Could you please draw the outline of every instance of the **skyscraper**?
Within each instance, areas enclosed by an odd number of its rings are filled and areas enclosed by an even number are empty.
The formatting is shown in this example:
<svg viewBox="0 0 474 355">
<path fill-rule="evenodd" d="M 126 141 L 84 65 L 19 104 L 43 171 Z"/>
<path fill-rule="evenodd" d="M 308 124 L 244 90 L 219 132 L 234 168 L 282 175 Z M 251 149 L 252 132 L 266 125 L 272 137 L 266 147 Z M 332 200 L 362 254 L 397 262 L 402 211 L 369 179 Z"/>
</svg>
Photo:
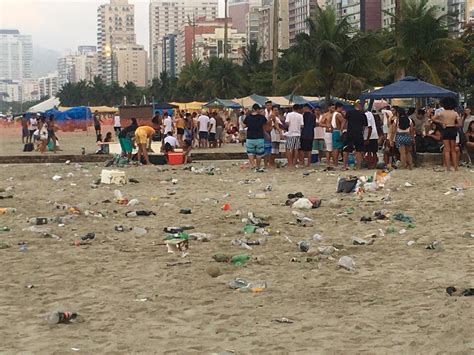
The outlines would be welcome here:
<svg viewBox="0 0 474 355">
<path fill-rule="evenodd" d="M 262 60 L 272 60 L 274 29 L 274 0 L 264 0 L 262 5 L 258 10 L 259 17 L 258 20 L 258 44 L 262 51 Z M 278 28 L 278 47 L 280 50 L 289 49 L 288 7 L 288 1 L 279 1 L 279 12 L 278 16 L 280 20 Z"/>
<path fill-rule="evenodd" d="M 218 15 L 218 0 L 151 0 L 149 7 L 149 38 L 150 62 L 151 78 L 158 77 L 161 72 L 164 71 L 163 58 L 163 39 L 168 35 L 174 35 L 178 36 L 184 25 L 191 24 L 195 22 L 198 18 L 215 19 Z M 178 37 L 175 41 L 179 41 Z"/>
<path fill-rule="evenodd" d="M 32 77 L 32 64 L 33 58 L 32 39 L 30 35 L 21 35 L 19 31 L 14 29 L 0 29 L 0 79 L 11 80 L 20 80 L 27 79 Z"/>
<path fill-rule="evenodd" d="M 133 46 L 136 42 L 136 38 L 134 28 L 134 5 L 129 4 L 127 0 L 110 0 L 110 3 L 99 6 L 98 11 L 98 32 L 97 36 L 98 66 L 99 75 L 108 83 L 111 83 L 116 77 L 114 70 L 115 61 L 114 56 L 114 46 L 120 46 L 129 44 Z"/>
<path fill-rule="evenodd" d="M 297 34 L 301 33 L 308 32 L 307 18 L 313 15 L 318 5 L 318 0 L 289 0 L 288 3 L 289 18 L 288 22 L 289 32 L 289 41 L 290 45 L 294 44 L 295 40 Z"/>
</svg>

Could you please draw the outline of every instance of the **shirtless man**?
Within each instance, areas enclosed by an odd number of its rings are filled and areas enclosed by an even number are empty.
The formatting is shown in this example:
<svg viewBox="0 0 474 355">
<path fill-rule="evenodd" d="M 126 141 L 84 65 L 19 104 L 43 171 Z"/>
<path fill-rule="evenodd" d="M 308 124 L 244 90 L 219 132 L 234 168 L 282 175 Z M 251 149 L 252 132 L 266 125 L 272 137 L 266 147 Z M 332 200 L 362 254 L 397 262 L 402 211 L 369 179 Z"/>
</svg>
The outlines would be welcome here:
<svg viewBox="0 0 474 355">
<path fill-rule="evenodd" d="M 332 155 L 334 163 L 334 166 L 338 166 L 339 152 L 342 151 L 343 145 L 341 137 L 342 128 L 344 123 L 344 118 L 342 115 L 343 103 L 337 102 L 334 106 L 335 110 L 331 116 L 332 138 L 332 142 L 333 148 Z"/>
<path fill-rule="evenodd" d="M 332 133 L 331 120 L 332 114 L 335 110 L 334 104 L 330 104 L 328 108 L 329 110 L 323 114 L 322 115 L 319 122 L 319 126 L 325 130 L 324 136 L 324 140 L 326 148 L 326 164 L 328 167 L 331 166 L 331 157 L 333 148 L 332 143 Z"/>
<path fill-rule="evenodd" d="M 459 129 L 462 125 L 459 115 L 455 110 L 457 106 L 457 102 L 456 99 L 450 97 L 446 97 L 441 100 L 441 104 L 444 109 L 439 111 L 432 119 L 433 122 L 441 124 L 442 128 L 442 133 L 444 148 L 443 152 L 446 166 L 448 171 L 450 170 L 450 166 L 451 164 L 456 172 L 459 164 L 456 148 L 456 140 Z"/>
</svg>

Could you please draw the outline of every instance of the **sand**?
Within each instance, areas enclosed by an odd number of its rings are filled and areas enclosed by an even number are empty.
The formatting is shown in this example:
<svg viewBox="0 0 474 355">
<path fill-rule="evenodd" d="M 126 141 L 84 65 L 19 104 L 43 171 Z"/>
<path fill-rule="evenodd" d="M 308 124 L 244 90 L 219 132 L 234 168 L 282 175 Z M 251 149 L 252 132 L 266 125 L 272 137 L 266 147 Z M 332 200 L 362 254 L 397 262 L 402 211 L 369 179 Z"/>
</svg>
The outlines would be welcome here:
<svg viewBox="0 0 474 355">
<path fill-rule="evenodd" d="M 466 354 L 474 352 L 473 330 L 474 297 L 449 297 L 445 291 L 446 286 L 474 287 L 474 240 L 462 237 L 463 232 L 474 231 L 473 172 L 464 168 L 458 173 L 436 173 L 427 168 L 410 171 L 395 171 L 384 189 L 357 200 L 355 194 L 335 194 L 337 173 L 316 172 L 304 177 L 303 170 L 254 173 L 229 162 L 215 162 L 221 173 L 214 175 L 198 174 L 178 168 L 136 167 L 124 169 L 129 177 L 137 178 L 141 183 L 118 187 L 126 197 L 139 199 L 141 204 L 133 208 L 154 210 L 158 216 L 127 218 L 123 214 L 131 208 L 114 203 L 114 186 L 101 185 L 96 190 L 89 187 L 103 167 L 91 165 L 12 165 L 0 167 L 0 189 L 13 185 L 14 199 L 0 200 L 0 207 L 17 207 L 16 215 L 0 215 L 0 226 L 10 226 L 11 232 L 0 232 L 0 241 L 12 245 L 7 249 L 0 249 L 2 275 L 0 283 L 0 353 L 62 354 L 67 353 L 112 353 L 207 354 L 228 351 L 240 354 L 315 353 Z M 269 216 L 271 235 L 264 246 L 255 246 L 249 253 L 260 258 L 243 266 L 218 263 L 222 275 L 213 279 L 205 270 L 215 262 L 211 256 L 219 252 L 233 254 L 248 252 L 231 244 L 231 239 L 243 237 L 241 218 L 249 212 Z M 106 218 L 79 215 L 65 226 L 48 225 L 59 240 L 24 231 L 28 217 L 65 215 L 50 202 L 73 205 L 82 210 L 102 211 Z M 403 212 L 413 217 L 416 227 L 403 234 L 387 234 L 368 246 L 351 246 L 351 236 L 361 237 L 392 225 L 398 230 L 406 227 L 402 222 L 360 222 L 360 217 L 383 207 L 391 213 Z M 168 253 L 163 243 L 163 227 L 193 224 L 194 231 L 212 234 L 209 242 L 191 241 L 188 257 Z M 321 208 L 302 212 L 313 219 L 306 227 L 288 224 L 295 221 L 290 207 L 282 206 L 288 192 L 297 192 L 324 199 Z M 300 252 L 295 242 L 310 239 L 316 233 L 323 235 L 323 242 L 311 241 L 312 248 L 334 243 L 344 247 L 329 258 L 314 262 L 305 262 L 306 253 Z M 43 317 L 53 310 L 76 310 L 84 319 L 82 323 L 48 326 Z M 262 293 L 244 293 L 230 289 L 226 283 L 236 277 L 267 281 L 267 287 Z M 113 230 L 116 224 L 149 228 L 145 236 Z M 337 267 L 337 260 L 346 254 L 357 262 L 353 273 Z M 88 232 L 97 233 L 90 245 L 73 247 L 72 242 Z M 274 189 L 266 194 L 268 199 L 249 199 L 248 194 L 260 192 L 270 183 Z M 438 252 L 424 248 L 433 240 L 443 240 L 445 250 Z M 239 184 L 240 180 L 258 178 L 262 181 L 254 184 Z M 453 186 L 463 186 L 465 190 L 444 195 Z M 20 252 L 19 241 L 28 242 L 28 251 Z M 179 214 L 180 208 L 192 208 L 192 215 Z M 336 216 L 352 206 L 354 213 L 346 216 Z M 291 324 L 274 322 L 284 317 L 293 320 Z M 392 202 L 384 205 L 382 198 L 390 193 Z M 171 262 L 192 262 L 184 265 L 166 266 Z M 220 210 L 224 203 L 230 203 L 230 211 Z M 64 178 L 56 183 L 51 177 L 57 174 Z M 168 179 L 178 179 L 174 186 Z M 293 257 L 303 262 L 289 262 Z M 407 180 L 414 186 L 404 187 Z M 113 203 L 101 203 L 108 198 Z"/>
</svg>

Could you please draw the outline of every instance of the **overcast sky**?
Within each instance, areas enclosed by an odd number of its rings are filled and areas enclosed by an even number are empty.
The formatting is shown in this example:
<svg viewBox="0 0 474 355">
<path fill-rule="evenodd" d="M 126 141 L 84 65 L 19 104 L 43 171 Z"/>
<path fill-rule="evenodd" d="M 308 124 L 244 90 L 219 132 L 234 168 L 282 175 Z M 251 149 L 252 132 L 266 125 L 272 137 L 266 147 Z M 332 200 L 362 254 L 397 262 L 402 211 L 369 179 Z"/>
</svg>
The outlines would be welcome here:
<svg viewBox="0 0 474 355">
<path fill-rule="evenodd" d="M 76 50 L 78 45 L 96 45 L 97 37 L 97 9 L 99 5 L 110 2 L 107 0 L 0 0 L 0 29 L 18 29 L 23 34 L 29 34 L 33 36 L 33 45 L 51 49 L 55 49 L 61 52 L 69 50 Z M 149 0 L 129 0 L 130 3 L 135 5 L 135 27 L 138 43 L 144 45 L 148 51 L 148 10 Z M 220 13 L 223 13 L 223 6 L 224 0 L 220 0 Z"/>
</svg>

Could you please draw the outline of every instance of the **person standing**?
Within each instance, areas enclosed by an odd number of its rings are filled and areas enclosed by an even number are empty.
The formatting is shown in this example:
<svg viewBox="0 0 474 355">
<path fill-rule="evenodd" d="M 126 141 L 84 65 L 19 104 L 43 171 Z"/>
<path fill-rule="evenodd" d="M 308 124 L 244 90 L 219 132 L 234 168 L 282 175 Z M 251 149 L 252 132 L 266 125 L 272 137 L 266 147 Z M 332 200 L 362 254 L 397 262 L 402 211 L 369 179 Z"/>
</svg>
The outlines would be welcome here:
<svg viewBox="0 0 474 355">
<path fill-rule="evenodd" d="M 267 100 L 265 103 L 265 105 L 264 116 L 268 119 L 272 113 L 273 111 L 273 104 L 271 100 Z"/>
<path fill-rule="evenodd" d="M 33 136 L 36 130 L 37 132 L 38 128 L 38 118 L 41 116 L 37 113 L 35 117 L 35 115 L 31 115 L 29 119 L 28 127 L 29 133 L 29 142 L 32 143 L 33 143 Z"/>
<path fill-rule="evenodd" d="M 298 154 L 300 147 L 300 143 L 301 131 L 304 126 L 304 121 L 303 116 L 300 111 L 301 111 L 301 106 L 296 103 L 293 107 L 293 111 L 287 114 L 285 122 L 287 124 L 288 128 L 286 146 L 286 150 L 288 163 L 288 167 L 290 168 L 294 167 L 298 160 Z"/>
<path fill-rule="evenodd" d="M 137 158 L 139 165 L 141 162 L 141 157 L 143 156 L 147 165 L 151 164 L 150 163 L 147 149 L 149 144 L 151 144 L 152 137 L 156 132 L 152 127 L 148 126 L 139 126 L 135 131 L 135 140 L 138 146 L 138 151 Z"/>
<path fill-rule="evenodd" d="M 239 139 L 243 147 L 246 141 L 246 137 L 247 129 L 243 123 L 246 117 L 246 115 L 244 111 L 241 111 L 240 114 L 238 123 L 239 135 Z"/>
<path fill-rule="evenodd" d="M 338 102 L 334 105 L 335 110 L 332 114 L 331 120 L 332 132 L 332 139 L 333 151 L 332 153 L 335 166 L 337 166 L 339 158 L 339 153 L 342 152 L 343 147 L 342 136 L 342 129 L 344 122 L 344 118 L 342 114 L 343 106 L 342 102 Z"/>
<path fill-rule="evenodd" d="M 356 170 L 361 169 L 364 149 L 364 131 L 365 127 L 368 127 L 367 116 L 363 113 L 361 104 L 357 101 L 354 109 L 350 110 L 346 113 L 347 131 L 345 136 L 343 154 L 343 162 L 344 164 L 343 169 L 348 170 L 348 161 L 349 153 L 351 153 L 355 150 Z"/>
<path fill-rule="evenodd" d="M 29 138 L 28 121 L 26 114 L 23 114 L 21 119 L 22 135 L 22 142 L 23 144 L 28 143 Z"/>
<path fill-rule="evenodd" d="M 171 132 L 173 133 L 173 121 L 171 117 L 169 116 L 168 112 L 165 111 L 163 114 L 164 119 L 163 120 L 163 133 L 164 139 L 170 131 Z"/>
<path fill-rule="evenodd" d="M 279 154 L 279 150 L 281 138 L 282 128 L 281 129 L 282 121 L 281 123 L 279 108 L 275 106 L 273 107 L 273 111 L 268 120 L 271 122 L 272 128 L 270 132 L 271 142 L 271 153 L 270 160 L 269 164 L 271 168 L 275 168 L 275 159 Z"/>
<path fill-rule="evenodd" d="M 224 129 L 225 125 L 224 120 L 221 113 L 218 113 L 216 116 L 216 138 L 217 146 L 220 148 L 222 145 L 224 141 Z M 229 120 L 230 122 L 230 118 L 228 118 Z"/>
<path fill-rule="evenodd" d="M 269 126 L 269 121 L 261 114 L 261 110 L 260 105 L 256 103 L 253 105 L 251 114 L 247 115 L 243 122 L 247 130 L 246 149 L 251 169 L 255 169 L 259 172 L 263 171 L 261 168 L 261 160 L 265 153 L 264 142 L 264 129 Z"/>
<path fill-rule="evenodd" d="M 326 166 L 329 167 L 331 166 L 331 160 L 333 156 L 332 153 L 333 149 L 332 134 L 332 127 L 331 123 L 332 115 L 335 110 L 334 104 L 329 104 L 328 111 L 323 114 L 320 120 L 320 127 L 324 128 L 324 138 L 326 154 Z M 334 168 L 336 166 L 337 162 L 334 161 L 333 164 Z"/>
<path fill-rule="evenodd" d="M 397 118 L 394 124 L 393 129 L 396 131 L 395 136 L 395 144 L 400 153 L 400 168 L 403 169 L 407 168 L 412 171 L 413 165 L 413 161 L 412 150 L 414 142 L 413 135 L 414 137 L 414 129 L 413 124 L 403 108 L 398 108 Z M 456 130 L 455 128 L 454 142 L 456 138 Z M 447 161 L 447 165 L 449 170 L 449 161 Z M 454 149 L 453 151 L 454 155 L 455 153 Z"/>
<path fill-rule="evenodd" d="M 466 133 L 467 133 L 469 127 L 471 122 L 474 121 L 474 116 L 471 115 L 471 109 L 468 107 L 467 106 L 464 110 L 462 119 L 463 125 L 463 132 Z"/>
<path fill-rule="evenodd" d="M 121 130 L 121 121 L 119 113 L 117 111 L 114 116 L 114 128 L 115 134 L 118 138 L 118 136 Z"/>
<path fill-rule="evenodd" d="M 458 127 L 462 126 L 461 120 L 458 114 L 455 110 L 457 106 L 457 102 L 456 99 L 450 97 L 446 97 L 441 100 L 441 104 L 444 110 L 439 110 L 437 114 L 432 118 L 433 122 L 441 124 L 442 128 L 442 134 L 444 147 L 443 154 L 444 152 L 445 163 L 448 171 L 451 170 L 451 164 L 456 172 L 458 169 L 459 162 L 457 158 L 456 147 L 456 140 L 458 133 Z"/>
<path fill-rule="evenodd" d="M 96 137 L 100 134 L 101 134 L 101 128 L 102 118 L 98 110 L 96 110 L 93 115 L 94 125 Z"/>
<path fill-rule="evenodd" d="M 364 130 L 364 137 L 365 151 L 367 156 L 368 166 L 369 169 L 374 169 L 377 164 L 378 141 L 379 137 L 375 118 L 372 112 L 366 110 L 367 125 Z"/>
<path fill-rule="evenodd" d="M 305 166 L 305 157 L 307 160 L 306 166 L 309 167 L 311 166 L 313 144 L 315 127 L 316 127 L 316 118 L 309 104 L 305 104 L 303 107 L 303 114 L 304 126 L 301 131 L 301 142 L 300 146 L 299 159 L 302 165 Z"/>
<path fill-rule="evenodd" d="M 185 125 L 185 121 L 184 117 L 185 113 L 180 113 L 177 120 L 176 124 L 177 140 L 180 148 L 181 147 L 182 148 L 184 144 L 183 138 L 184 134 Z"/>
<path fill-rule="evenodd" d="M 325 145 L 324 136 L 325 132 L 324 128 L 320 126 L 322 120 L 321 109 L 319 106 L 316 106 L 314 110 L 316 125 L 314 131 L 313 150 L 316 150 L 318 153 L 318 166 L 322 160 L 325 150 Z"/>
<path fill-rule="evenodd" d="M 209 147 L 211 148 L 215 148 L 216 146 L 216 112 L 212 112 L 210 116 L 209 123 L 209 134 L 208 138 L 209 142 Z"/>
<path fill-rule="evenodd" d="M 118 137 L 122 152 L 122 156 L 126 156 L 127 157 L 130 162 L 132 158 L 132 152 L 133 148 L 132 137 L 134 136 L 136 128 L 138 127 L 138 124 L 136 118 L 132 118 L 131 120 L 131 124 L 123 129 L 119 134 Z"/>
<path fill-rule="evenodd" d="M 204 112 L 201 114 L 198 119 L 199 127 L 199 148 L 207 148 L 208 146 L 209 125 L 210 119 Z"/>
</svg>

